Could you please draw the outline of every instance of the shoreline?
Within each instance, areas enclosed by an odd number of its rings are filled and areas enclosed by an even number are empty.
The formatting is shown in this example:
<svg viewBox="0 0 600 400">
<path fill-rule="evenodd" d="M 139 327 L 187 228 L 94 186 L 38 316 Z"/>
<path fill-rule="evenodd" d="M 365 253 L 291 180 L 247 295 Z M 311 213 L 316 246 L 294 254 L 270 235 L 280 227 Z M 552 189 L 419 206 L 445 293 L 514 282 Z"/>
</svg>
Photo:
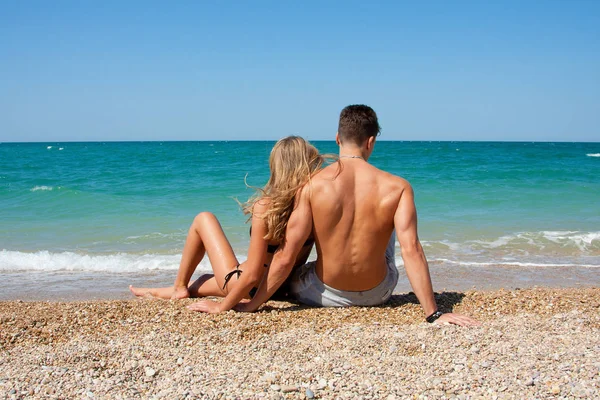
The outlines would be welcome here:
<svg viewBox="0 0 600 400">
<path fill-rule="evenodd" d="M 0 350 L 0 392 L 11 398 L 258 398 L 271 399 L 294 398 L 404 398 L 422 395 L 432 398 L 470 397 L 497 398 L 549 398 L 565 396 L 591 398 L 600 395 L 600 287 L 579 289 L 536 289 L 451 292 L 436 293 L 436 298 L 441 309 L 464 313 L 482 321 L 481 327 L 467 328 L 424 323 L 421 309 L 414 295 L 394 295 L 389 303 L 380 307 L 350 308 L 308 308 L 285 302 L 270 302 L 255 314 L 230 312 L 217 315 L 198 314 L 184 308 L 193 300 L 166 301 L 141 299 L 64 302 L 0 301 Z"/>
<path fill-rule="evenodd" d="M 148 270 L 135 273 L 120 273 L 68 271 L 0 271 L 0 279 L 5 286 L 0 293 L 0 301 L 22 300 L 27 301 L 74 301 L 97 300 L 125 300 L 134 298 L 127 287 L 131 284 L 138 287 L 159 287 L 172 285 L 177 270 Z M 599 269 L 594 267 L 523 267 L 501 267 L 494 265 L 483 267 L 464 266 L 458 265 L 450 266 L 430 265 L 430 269 L 434 290 L 439 291 L 466 291 L 470 290 L 491 291 L 503 289 L 524 289 L 537 287 L 554 288 L 575 288 L 600 287 L 600 276 Z M 393 293 L 409 293 L 412 289 L 402 265 L 399 265 L 399 281 Z M 195 279 L 203 273 L 198 270 L 191 280 Z"/>
</svg>

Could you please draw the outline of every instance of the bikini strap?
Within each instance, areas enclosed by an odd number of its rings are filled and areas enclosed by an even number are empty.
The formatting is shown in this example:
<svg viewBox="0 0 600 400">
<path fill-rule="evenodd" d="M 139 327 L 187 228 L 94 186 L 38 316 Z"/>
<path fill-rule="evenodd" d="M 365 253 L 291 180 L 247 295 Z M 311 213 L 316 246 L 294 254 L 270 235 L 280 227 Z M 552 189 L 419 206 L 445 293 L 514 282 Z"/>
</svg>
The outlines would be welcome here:
<svg viewBox="0 0 600 400">
<path fill-rule="evenodd" d="M 235 273 L 236 274 L 237 274 L 238 279 L 242 272 L 243 271 L 239 269 L 239 265 L 240 264 L 236 265 L 234 270 L 231 271 L 225 275 L 223 289 L 224 291 L 229 281 Z"/>
</svg>

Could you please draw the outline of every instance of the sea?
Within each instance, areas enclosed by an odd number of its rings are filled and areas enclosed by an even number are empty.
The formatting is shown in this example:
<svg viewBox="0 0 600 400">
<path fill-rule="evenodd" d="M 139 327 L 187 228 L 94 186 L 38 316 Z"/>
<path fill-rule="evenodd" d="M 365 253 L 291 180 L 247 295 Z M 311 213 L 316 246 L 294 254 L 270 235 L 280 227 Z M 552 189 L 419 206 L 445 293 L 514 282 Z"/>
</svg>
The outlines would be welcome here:
<svg viewBox="0 0 600 400">
<path fill-rule="evenodd" d="M 249 241 L 247 218 L 238 206 L 265 184 L 269 176 L 268 159 L 274 141 L 195 141 L 191 142 L 112 142 L 0 143 L 0 300 L 64 300 L 129 298 L 128 285 L 145 286 L 172 285 L 189 225 L 197 213 L 210 210 L 217 216 L 240 261 L 245 260 Z M 378 141 L 369 163 L 408 180 L 415 190 L 419 235 L 428 259 L 435 291 L 537 287 L 573 287 L 600 286 L 600 143 Z M 397 264 L 401 274 L 397 291 L 410 291 L 397 244 Z M 334 141 L 314 141 L 314 145 L 323 153 L 338 153 Z M 203 259 L 196 274 L 211 272 L 209 260 Z"/>
</svg>

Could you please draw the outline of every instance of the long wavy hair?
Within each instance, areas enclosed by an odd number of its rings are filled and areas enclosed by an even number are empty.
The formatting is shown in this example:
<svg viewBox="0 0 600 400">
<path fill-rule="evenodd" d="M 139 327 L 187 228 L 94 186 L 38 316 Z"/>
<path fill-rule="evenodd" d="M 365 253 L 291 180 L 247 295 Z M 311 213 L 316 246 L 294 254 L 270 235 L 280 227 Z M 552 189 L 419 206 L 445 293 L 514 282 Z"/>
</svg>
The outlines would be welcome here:
<svg viewBox="0 0 600 400">
<path fill-rule="evenodd" d="M 253 209 L 256 202 L 266 198 L 270 201 L 267 211 L 259 216 L 265 220 L 267 227 L 267 234 L 263 239 L 280 243 L 284 242 L 287 225 L 290 215 L 294 209 L 295 197 L 299 189 L 308 182 L 314 174 L 320 170 L 326 158 L 331 157 L 321 155 L 316 148 L 304 139 L 297 136 L 288 136 L 278 141 L 274 146 L 270 154 L 269 162 L 270 170 L 270 177 L 264 188 L 256 188 L 258 192 L 243 205 L 244 214 L 253 214 Z"/>
</svg>

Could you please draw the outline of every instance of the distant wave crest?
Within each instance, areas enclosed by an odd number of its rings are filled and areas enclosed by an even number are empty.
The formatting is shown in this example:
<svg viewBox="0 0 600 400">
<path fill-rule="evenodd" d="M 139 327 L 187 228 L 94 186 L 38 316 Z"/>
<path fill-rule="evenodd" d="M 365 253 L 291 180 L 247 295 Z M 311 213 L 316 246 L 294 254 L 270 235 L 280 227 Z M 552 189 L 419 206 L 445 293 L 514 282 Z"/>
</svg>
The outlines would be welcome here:
<svg viewBox="0 0 600 400">
<path fill-rule="evenodd" d="M 31 192 L 40 191 L 50 191 L 54 190 L 54 187 L 50 186 L 36 186 L 30 189 Z"/>
<path fill-rule="evenodd" d="M 600 153 L 588 153 L 590 154 L 585 154 L 589 157 L 600 157 Z"/>
</svg>

